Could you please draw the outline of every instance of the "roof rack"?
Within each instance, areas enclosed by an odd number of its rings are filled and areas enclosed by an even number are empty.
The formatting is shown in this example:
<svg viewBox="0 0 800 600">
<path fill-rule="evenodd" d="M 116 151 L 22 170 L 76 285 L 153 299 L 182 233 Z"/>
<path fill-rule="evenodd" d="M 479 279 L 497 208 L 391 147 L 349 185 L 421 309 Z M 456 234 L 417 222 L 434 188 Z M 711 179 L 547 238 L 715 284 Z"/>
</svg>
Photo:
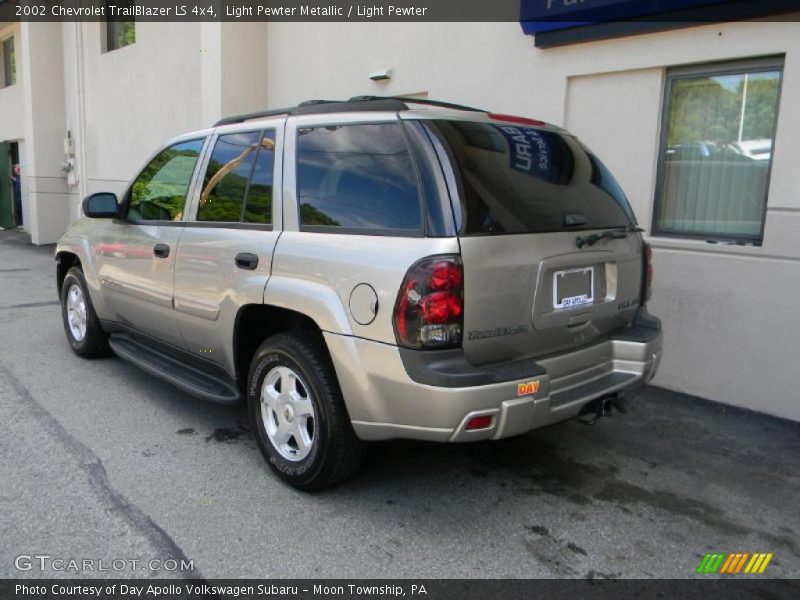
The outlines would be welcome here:
<svg viewBox="0 0 800 600">
<path fill-rule="evenodd" d="M 267 110 L 223 118 L 214 124 L 214 127 L 239 123 L 256 119 L 282 115 L 296 115 L 319 114 L 339 112 L 374 111 L 398 111 L 409 110 L 408 104 L 420 104 L 467 111 L 484 112 L 479 109 L 451 103 L 425 99 L 394 97 L 368 96 L 355 96 L 345 101 L 325 100 L 310 100 L 302 102 L 294 107 Z"/>
<path fill-rule="evenodd" d="M 391 96 L 385 97 L 377 96 L 363 95 L 350 98 L 349 102 L 369 101 L 390 99 L 402 101 L 406 103 L 427 105 L 458 110 L 474 112 L 488 112 L 482 109 L 459 104 L 422 98 L 417 98 L 397 96 Z"/>
</svg>

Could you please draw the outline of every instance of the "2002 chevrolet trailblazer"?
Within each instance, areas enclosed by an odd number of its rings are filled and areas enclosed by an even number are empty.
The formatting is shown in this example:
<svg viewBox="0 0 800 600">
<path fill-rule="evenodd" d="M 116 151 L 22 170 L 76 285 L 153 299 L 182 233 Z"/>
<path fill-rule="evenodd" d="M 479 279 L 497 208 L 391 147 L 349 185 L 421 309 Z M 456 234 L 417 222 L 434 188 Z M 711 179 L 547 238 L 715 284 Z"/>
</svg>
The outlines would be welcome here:
<svg viewBox="0 0 800 600">
<path fill-rule="evenodd" d="M 430 101 L 362 97 L 343 102 L 315 101 L 290 108 L 224 119 L 211 129 L 182 135 L 155 154 L 120 199 L 109 193 L 94 194 L 83 201 L 86 218 L 73 224 L 57 244 L 57 278 L 67 339 L 76 353 L 87 358 L 114 353 L 198 396 L 222 402 L 246 400 L 259 446 L 276 474 L 307 491 L 324 488 L 354 473 L 363 458 L 364 441 L 396 438 L 456 442 L 505 438 L 595 410 L 653 377 L 661 355 L 661 323 L 646 311 L 652 276 L 649 251 L 622 190 L 600 160 L 569 133 L 537 121 Z"/>
</svg>

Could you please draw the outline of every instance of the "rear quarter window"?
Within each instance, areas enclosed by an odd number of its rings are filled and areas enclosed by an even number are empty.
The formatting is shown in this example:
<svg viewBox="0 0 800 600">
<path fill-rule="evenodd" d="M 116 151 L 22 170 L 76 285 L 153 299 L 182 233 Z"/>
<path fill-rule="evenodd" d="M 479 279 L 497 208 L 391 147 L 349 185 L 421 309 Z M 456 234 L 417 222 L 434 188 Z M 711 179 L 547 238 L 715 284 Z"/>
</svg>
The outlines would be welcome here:
<svg viewBox="0 0 800 600">
<path fill-rule="evenodd" d="M 335 231 L 341 229 L 371 231 L 382 230 L 419 231 L 422 224 L 419 192 L 416 173 L 402 127 L 399 123 L 336 125 L 298 129 L 297 152 L 297 172 L 300 224 L 302 229 L 322 227 Z"/>
<path fill-rule="evenodd" d="M 574 138 L 559 132 L 514 124 L 440 120 L 432 123 L 431 134 L 438 136 L 448 150 L 458 179 L 463 218 L 461 234 L 503 234 L 548 232 L 620 227 L 634 224 L 633 214 L 621 188 L 603 163 Z"/>
</svg>

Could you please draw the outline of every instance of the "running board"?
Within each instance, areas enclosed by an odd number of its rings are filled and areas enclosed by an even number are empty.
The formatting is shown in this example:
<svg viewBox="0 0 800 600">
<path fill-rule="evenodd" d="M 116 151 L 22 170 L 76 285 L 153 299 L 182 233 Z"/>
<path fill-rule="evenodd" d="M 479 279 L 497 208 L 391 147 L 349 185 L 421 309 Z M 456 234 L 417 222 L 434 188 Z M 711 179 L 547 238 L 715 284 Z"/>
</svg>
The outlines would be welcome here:
<svg viewBox="0 0 800 600">
<path fill-rule="evenodd" d="M 139 341 L 125 334 L 111 334 L 109 344 L 118 356 L 134 364 L 145 371 L 169 382 L 187 393 L 203 399 L 225 404 L 231 404 L 239 402 L 242 398 L 241 394 L 233 384 L 214 374 L 186 364 L 173 356 Z"/>
</svg>

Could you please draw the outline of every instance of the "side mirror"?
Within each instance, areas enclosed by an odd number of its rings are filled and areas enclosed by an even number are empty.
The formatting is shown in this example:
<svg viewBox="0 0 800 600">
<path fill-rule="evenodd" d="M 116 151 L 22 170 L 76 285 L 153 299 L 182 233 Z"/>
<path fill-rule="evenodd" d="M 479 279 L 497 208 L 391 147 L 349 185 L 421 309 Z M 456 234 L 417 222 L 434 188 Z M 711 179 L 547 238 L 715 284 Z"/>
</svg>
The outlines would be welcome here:
<svg viewBox="0 0 800 600">
<path fill-rule="evenodd" d="M 120 207 L 116 195 L 108 192 L 100 192 L 89 195 L 84 199 L 82 207 L 84 215 L 90 218 L 118 218 L 120 215 Z"/>
</svg>

